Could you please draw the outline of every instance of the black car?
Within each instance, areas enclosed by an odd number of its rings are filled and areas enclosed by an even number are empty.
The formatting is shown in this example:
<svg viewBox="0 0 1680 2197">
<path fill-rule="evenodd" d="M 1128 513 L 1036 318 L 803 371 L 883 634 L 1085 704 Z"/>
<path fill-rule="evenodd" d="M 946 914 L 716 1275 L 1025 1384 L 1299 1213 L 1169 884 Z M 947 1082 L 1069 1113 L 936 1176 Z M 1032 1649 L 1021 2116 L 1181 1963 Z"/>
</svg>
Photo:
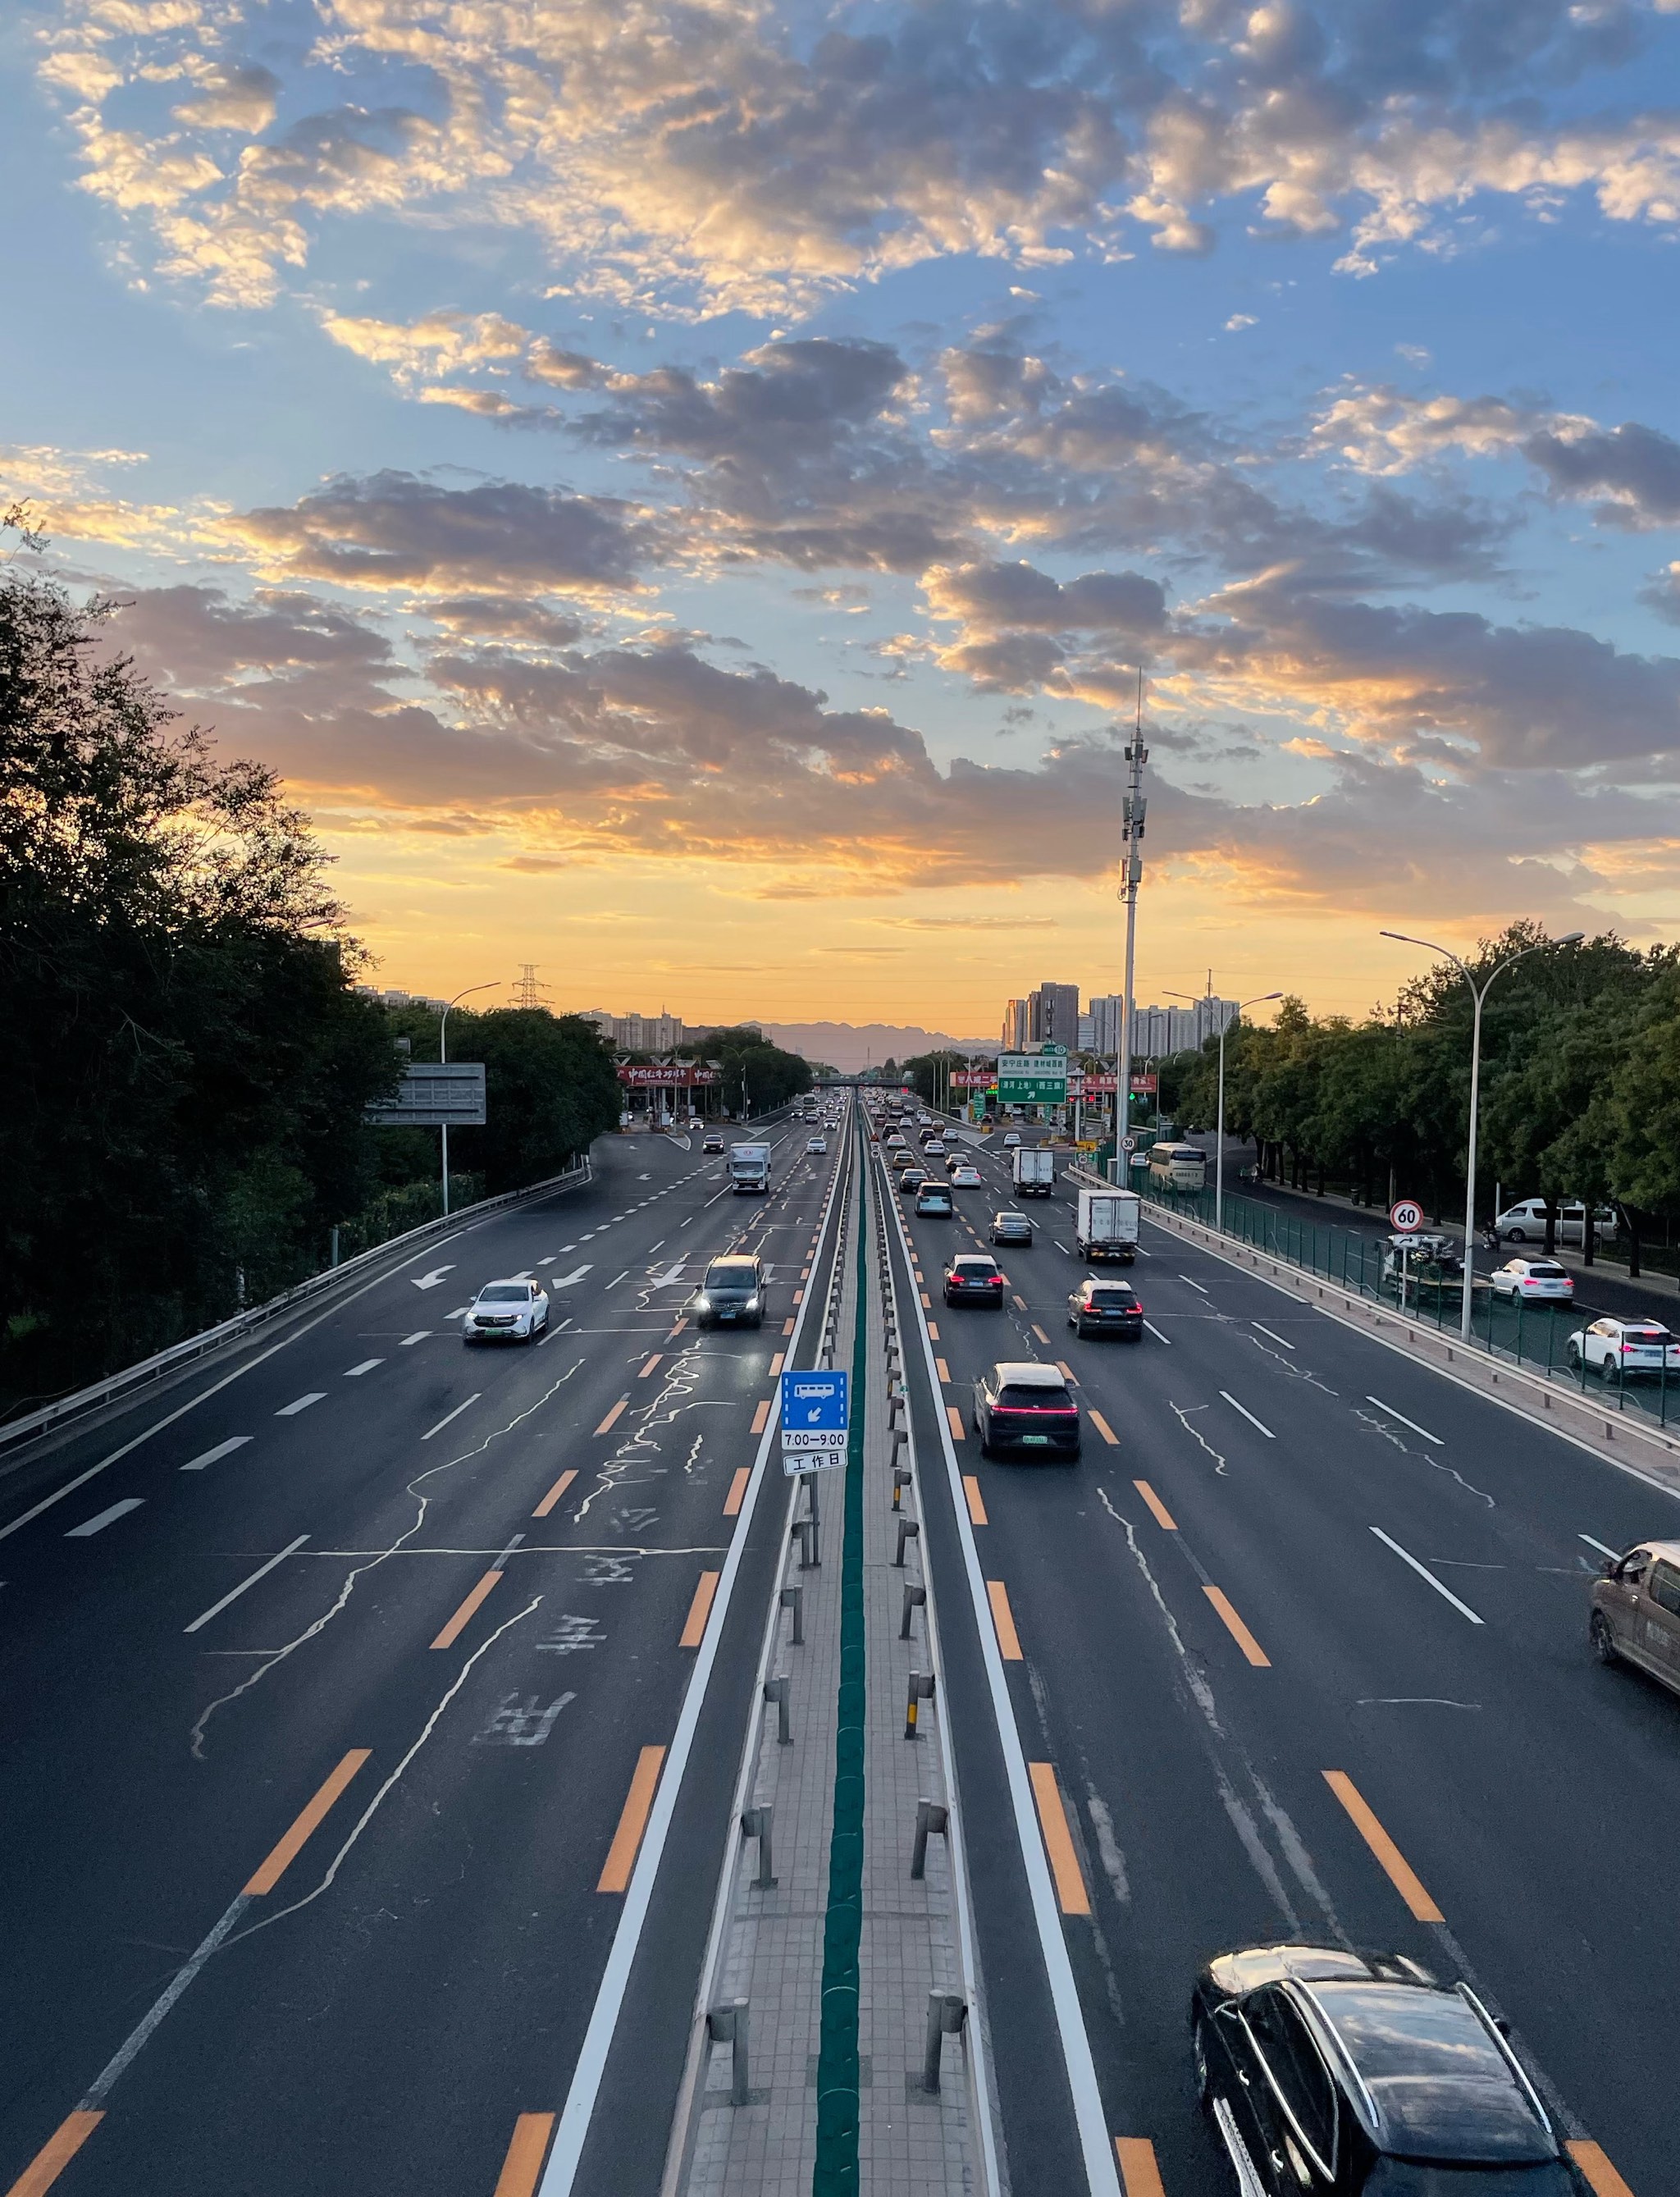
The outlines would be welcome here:
<svg viewBox="0 0 1680 2197">
<path fill-rule="evenodd" d="M 1033 1242 L 1033 1225 L 1025 1214 L 1011 1210 L 1003 1210 L 994 1214 L 988 1232 L 990 1239 L 994 1243 L 1011 1243 L 1029 1248 Z"/>
<path fill-rule="evenodd" d="M 704 1282 L 691 1304 L 698 1325 L 703 1328 L 721 1324 L 762 1325 L 768 1292 L 762 1261 L 753 1255 L 733 1255 L 715 1259 L 707 1269 Z"/>
<path fill-rule="evenodd" d="M 917 1193 L 929 1180 L 925 1169 L 912 1166 L 902 1170 L 898 1175 L 897 1186 L 901 1197 Z"/>
<path fill-rule="evenodd" d="M 1143 1330 L 1143 1310 L 1140 1300 L 1128 1284 L 1087 1277 L 1069 1297 L 1068 1323 L 1081 1338 L 1090 1335 L 1112 1333 L 1133 1342 L 1140 1341 Z"/>
<path fill-rule="evenodd" d="M 999 1363 L 974 1383 L 974 1406 L 982 1456 L 991 1456 L 1006 1449 L 1076 1459 L 1080 1452 L 1080 1414 L 1058 1368 L 1029 1360 Z"/>
<path fill-rule="evenodd" d="M 986 1254 L 959 1255 L 953 1257 L 943 1269 L 943 1297 L 947 1306 L 965 1302 L 1003 1306 L 1005 1277 L 994 1259 Z"/>
<path fill-rule="evenodd" d="M 1190 2010 L 1198 2096 L 1219 2131 L 1243 2197 L 1584 2197 L 1585 2188 L 1501 2028 L 1466 1985 L 1445 1986 L 1406 1957 L 1283 1945 L 1230 1953 L 1214 1960 L 1197 1979 Z"/>
</svg>

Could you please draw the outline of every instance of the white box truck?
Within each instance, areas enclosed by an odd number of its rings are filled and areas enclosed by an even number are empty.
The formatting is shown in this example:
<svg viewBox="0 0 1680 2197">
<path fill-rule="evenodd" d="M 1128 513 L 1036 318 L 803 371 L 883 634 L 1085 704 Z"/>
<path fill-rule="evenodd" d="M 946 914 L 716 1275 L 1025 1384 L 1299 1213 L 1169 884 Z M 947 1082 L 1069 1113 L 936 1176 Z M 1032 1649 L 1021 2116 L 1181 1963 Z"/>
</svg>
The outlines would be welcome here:
<svg viewBox="0 0 1680 2197">
<path fill-rule="evenodd" d="M 770 1145 L 767 1143 L 744 1142 L 733 1145 L 728 1154 L 727 1172 L 734 1192 L 765 1192 L 769 1189 Z"/>
<path fill-rule="evenodd" d="M 1047 1147 L 1022 1144 L 1011 1151 L 1011 1180 L 1017 1197 L 1052 1195 L 1056 1170 L 1054 1152 Z"/>
<path fill-rule="evenodd" d="M 1138 1241 L 1141 1201 L 1136 1191 L 1119 1189 L 1093 1189 L 1083 1187 L 1079 1190 L 1075 1237 L 1080 1256 L 1092 1264 L 1102 1261 L 1133 1262 Z"/>
</svg>

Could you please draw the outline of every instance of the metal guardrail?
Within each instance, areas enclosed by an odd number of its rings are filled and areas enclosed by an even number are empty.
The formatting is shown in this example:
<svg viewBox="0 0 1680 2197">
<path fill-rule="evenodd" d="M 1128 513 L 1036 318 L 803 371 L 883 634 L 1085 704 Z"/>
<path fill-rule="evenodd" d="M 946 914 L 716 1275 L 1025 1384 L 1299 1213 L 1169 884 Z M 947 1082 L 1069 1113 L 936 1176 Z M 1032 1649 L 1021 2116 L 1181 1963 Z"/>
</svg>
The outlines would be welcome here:
<svg viewBox="0 0 1680 2197">
<path fill-rule="evenodd" d="M 296 1306 L 371 1269 L 377 1262 L 405 1248 L 412 1249 L 495 1211 L 591 1180 L 593 1165 L 587 1154 L 577 1166 L 553 1178 L 485 1200 L 422 1224 L 302 1281 L 273 1298 L 86 1388 L 0 1426 L 0 1449 L 17 1444 L 169 1375 L 177 1368 L 265 1325 Z"/>
</svg>

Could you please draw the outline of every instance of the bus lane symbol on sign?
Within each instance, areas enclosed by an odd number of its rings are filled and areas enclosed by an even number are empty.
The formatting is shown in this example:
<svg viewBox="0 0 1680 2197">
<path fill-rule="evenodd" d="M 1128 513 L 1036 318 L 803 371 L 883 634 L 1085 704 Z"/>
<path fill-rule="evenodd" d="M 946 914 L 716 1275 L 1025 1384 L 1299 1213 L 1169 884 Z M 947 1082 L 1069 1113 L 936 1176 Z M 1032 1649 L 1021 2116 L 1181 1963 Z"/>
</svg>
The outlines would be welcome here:
<svg viewBox="0 0 1680 2197">
<path fill-rule="evenodd" d="M 784 1434 L 812 1435 L 820 1433 L 845 1435 L 849 1426 L 849 1373 L 844 1370 L 789 1371 L 781 1374 L 781 1424 Z"/>
</svg>

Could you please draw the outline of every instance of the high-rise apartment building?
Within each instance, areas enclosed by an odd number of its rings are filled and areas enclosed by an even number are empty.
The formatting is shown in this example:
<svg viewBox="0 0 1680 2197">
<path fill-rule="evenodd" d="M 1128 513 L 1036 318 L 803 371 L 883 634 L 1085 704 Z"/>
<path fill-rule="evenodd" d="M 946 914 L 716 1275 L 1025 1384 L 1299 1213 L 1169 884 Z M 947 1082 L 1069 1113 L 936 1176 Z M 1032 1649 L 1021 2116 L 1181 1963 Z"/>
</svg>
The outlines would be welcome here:
<svg viewBox="0 0 1680 2197">
<path fill-rule="evenodd" d="M 632 1014 L 614 1018 L 612 1035 L 615 1044 L 623 1050 L 654 1053 L 669 1052 L 681 1048 L 685 1042 L 685 1026 L 682 1018 L 663 1010 L 658 1015 Z"/>
<path fill-rule="evenodd" d="M 1208 1038 L 1231 1028 L 1237 1019 L 1238 1002 L 1219 999 L 1209 994 L 1186 1006 L 1148 1006 L 1133 1010 L 1132 1049 L 1135 1058 L 1159 1058 L 1172 1053 L 1200 1049 Z"/>
<path fill-rule="evenodd" d="M 1073 1052 L 1079 1042 L 1080 989 L 1076 984 L 1045 983 L 1029 995 L 1029 1039 L 1032 1042 L 1060 1044 Z"/>
<path fill-rule="evenodd" d="M 1104 1057 L 1117 1055 L 1120 1050 L 1121 1019 L 1124 1004 L 1124 994 L 1093 995 L 1089 1001 L 1089 1018 L 1092 1028 L 1089 1050 Z"/>
<path fill-rule="evenodd" d="M 1002 1050 L 1017 1052 L 1023 1050 L 1029 1041 L 1031 1034 L 1031 1006 L 1029 999 L 1011 999 L 1006 1002 L 1000 1035 Z"/>
</svg>

